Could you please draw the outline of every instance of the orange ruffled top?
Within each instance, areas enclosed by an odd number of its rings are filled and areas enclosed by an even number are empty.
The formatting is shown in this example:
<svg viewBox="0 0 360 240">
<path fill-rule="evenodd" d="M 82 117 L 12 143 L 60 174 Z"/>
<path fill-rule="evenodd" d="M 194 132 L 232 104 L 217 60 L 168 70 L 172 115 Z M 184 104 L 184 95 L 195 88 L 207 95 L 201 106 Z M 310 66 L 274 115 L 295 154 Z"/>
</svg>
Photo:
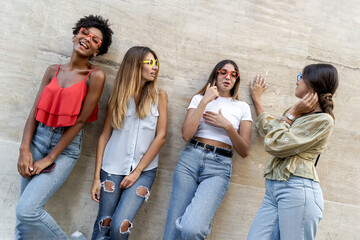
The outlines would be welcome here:
<svg viewBox="0 0 360 240">
<path fill-rule="evenodd" d="M 86 80 L 88 77 L 96 68 L 89 72 L 85 79 L 69 87 L 65 88 L 60 87 L 58 83 L 57 76 L 60 66 L 59 64 L 55 75 L 47 86 L 46 86 L 41 94 L 37 104 L 35 116 L 36 120 L 48 126 L 53 127 L 65 127 L 74 125 L 79 114 L 81 110 L 82 104 L 87 92 Z M 90 122 L 97 120 L 98 108 L 98 104 L 87 121 Z"/>
</svg>

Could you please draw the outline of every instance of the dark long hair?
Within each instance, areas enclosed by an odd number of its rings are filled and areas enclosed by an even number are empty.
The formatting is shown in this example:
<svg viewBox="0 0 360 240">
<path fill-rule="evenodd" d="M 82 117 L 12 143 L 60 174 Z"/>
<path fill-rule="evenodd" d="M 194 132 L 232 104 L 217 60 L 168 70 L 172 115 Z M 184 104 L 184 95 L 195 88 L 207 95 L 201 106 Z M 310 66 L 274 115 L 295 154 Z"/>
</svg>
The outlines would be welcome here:
<svg viewBox="0 0 360 240">
<path fill-rule="evenodd" d="M 303 79 L 305 83 L 313 89 L 318 94 L 319 100 L 320 105 L 323 111 L 324 112 L 330 114 L 335 120 L 335 117 L 333 113 L 334 105 L 332 98 L 338 86 L 338 74 L 337 69 L 333 66 L 329 64 L 312 64 L 307 66 L 303 70 Z"/>
<path fill-rule="evenodd" d="M 238 93 L 240 85 L 240 76 L 239 69 L 237 65 L 234 61 L 230 60 L 222 60 L 214 67 L 204 87 L 198 92 L 195 94 L 200 94 L 204 95 L 208 84 L 210 83 L 211 87 L 216 81 L 217 75 L 218 75 L 218 71 L 225 65 L 229 63 L 234 66 L 235 70 L 239 73 L 239 75 L 233 87 L 230 91 L 230 93 L 233 99 L 239 100 L 238 95 Z"/>
</svg>

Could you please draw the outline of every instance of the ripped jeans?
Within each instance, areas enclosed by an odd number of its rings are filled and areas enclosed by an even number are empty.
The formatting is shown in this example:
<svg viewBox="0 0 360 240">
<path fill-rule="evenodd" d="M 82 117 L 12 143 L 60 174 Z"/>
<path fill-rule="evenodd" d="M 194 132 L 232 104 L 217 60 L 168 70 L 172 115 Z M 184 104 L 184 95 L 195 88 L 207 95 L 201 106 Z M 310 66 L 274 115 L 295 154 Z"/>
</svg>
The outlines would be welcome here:
<svg viewBox="0 0 360 240">
<path fill-rule="evenodd" d="M 156 176 L 157 168 L 146 171 L 143 171 L 138 179 L 130 188 L 124 189 L 119 188 L 121 182 L 126 175 L 118 175 L 110 174 L 102 169 L 100 173 L 101 187 L 100 199 L 98 215 L 93 228 L 92 240 L 103 239 L 128 239 L 130 231 L 133 226 L 132 222 L 141 206 L 143 202 L 147 200 L 150 194 L 150 190 L 154 181 Z"/>
</svg>

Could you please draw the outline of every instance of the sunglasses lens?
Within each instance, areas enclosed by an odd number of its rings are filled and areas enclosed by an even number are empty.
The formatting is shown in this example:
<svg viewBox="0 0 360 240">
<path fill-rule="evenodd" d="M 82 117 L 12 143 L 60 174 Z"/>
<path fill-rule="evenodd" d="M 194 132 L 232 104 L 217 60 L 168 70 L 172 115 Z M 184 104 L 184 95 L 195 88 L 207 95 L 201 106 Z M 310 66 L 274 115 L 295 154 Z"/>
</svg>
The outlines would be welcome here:
<svg viewBox="0 0 360 240">
<path fill-rule="evenodd" d="M 81 34 L 87 36 L 89 35 L 89 32 L 84 28 L 83 27 L 80 31 Z"/>
<path fill-rule="evenodd" d="M 221 69 L 219 73 L 220 73 L 221 76 L 223 76 L 227 75 L 227 70 L 225 69 Z"/>
<path fill-rule="evenodd" d="M 297 82 L 299 82 L 302 78 L 302 74 L 300 72 L 297 76 Z"/>
<path fill-rule="evenodd" d="M 100 40 L 96 37 L 93 37 L 91 38 L 92 40 L 95 44 L 99 44 Z"/>
<path fill-rule="evenodd" d="M 231 73 L 231 78 L 236 79 L 238 77 L 238 73 L 234 71 L 232 72 Z"/>
</svg>

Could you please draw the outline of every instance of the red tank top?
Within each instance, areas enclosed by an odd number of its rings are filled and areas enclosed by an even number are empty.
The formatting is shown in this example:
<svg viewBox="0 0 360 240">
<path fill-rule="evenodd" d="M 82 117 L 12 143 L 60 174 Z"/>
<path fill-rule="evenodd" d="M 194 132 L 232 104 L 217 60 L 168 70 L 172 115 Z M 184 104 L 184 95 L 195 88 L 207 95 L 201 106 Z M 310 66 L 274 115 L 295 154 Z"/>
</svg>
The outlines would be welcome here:
<svg viewBox="0 0 360 240">
<path fill-rule="evenodd" d="M 48 126 L 53 127 L 63 127 L 70 126 L 74 125 L 79 114 L 82 106 L 82 104 L 87 92 L 86 80 L 91 73 L 98 68 L 91 70 L 85 78 L 85 79 L 69 87 L 61 88 L 58 83 L 57 76 L 60 66 L 59 64 L 55 75 L 50 82 L 44 89 L 40 96 L 37 104 L 35 116 L 36 120 Z M 98 109 L 98 105 L 97 105 L 88 120 L 88 122 L 95 121 L 97 118 Z"/>
</svg>

